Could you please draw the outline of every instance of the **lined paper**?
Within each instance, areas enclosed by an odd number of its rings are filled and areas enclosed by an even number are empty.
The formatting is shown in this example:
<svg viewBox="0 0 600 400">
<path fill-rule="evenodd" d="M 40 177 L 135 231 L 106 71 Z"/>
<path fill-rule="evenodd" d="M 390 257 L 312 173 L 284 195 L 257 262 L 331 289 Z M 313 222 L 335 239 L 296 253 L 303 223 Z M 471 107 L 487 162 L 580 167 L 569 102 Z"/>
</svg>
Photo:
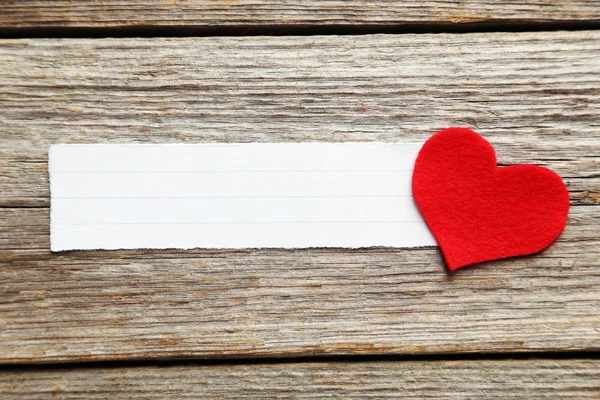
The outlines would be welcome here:
<svg viewBox="0 0 600 400">
<path fill-rule="evenodd" d="M 316 143 L 254 144 L 101 145 L 91 144 L 55 145 L 50 148 L 49 163 L 51 191 L 51 251 L 80 249 L 193 248 L 255 248 L 366 247 L 375 246 L 408 247 L 435 245 L 435 241 L 419 213 L 411 193 L 412 168 L 421 145 L 390 143 Z"/>
</svg>

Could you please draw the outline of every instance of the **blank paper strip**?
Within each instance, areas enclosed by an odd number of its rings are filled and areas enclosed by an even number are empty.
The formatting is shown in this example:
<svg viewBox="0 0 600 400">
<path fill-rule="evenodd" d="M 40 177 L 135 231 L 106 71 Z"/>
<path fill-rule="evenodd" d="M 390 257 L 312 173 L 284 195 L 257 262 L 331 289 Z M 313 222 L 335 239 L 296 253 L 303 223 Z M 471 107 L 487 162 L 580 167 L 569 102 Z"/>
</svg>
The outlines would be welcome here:
<svg viewBox="0 0 600 400">
<path fill-rule="evenodd" d="M 411 195 L 412 168 L 421 144 L 349 143 L 337 144 L 306 143 L 302 144 L 208 144 L 186 145 L 55 145 L 50 149 L 49 163 L 51 190 L 51 251 L 79 249 L 191 248 L 256 248 L 363 247 L 376 246 L 409 247 L 434 245 L 435 241 L 421 217 Z"/>
</svg>

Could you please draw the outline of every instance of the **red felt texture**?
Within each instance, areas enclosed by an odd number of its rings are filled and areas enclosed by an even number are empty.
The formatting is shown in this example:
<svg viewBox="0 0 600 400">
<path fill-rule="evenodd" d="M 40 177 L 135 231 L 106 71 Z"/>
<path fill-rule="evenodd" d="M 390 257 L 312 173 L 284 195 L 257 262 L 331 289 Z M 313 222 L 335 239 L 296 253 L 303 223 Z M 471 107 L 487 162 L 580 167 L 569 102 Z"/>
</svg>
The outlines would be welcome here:
<svg viewBox="0 0 600 400">
<path fill-rule="evenodd" d="M 493 147 L 477 133 L 465 128 L 448 128 L 433 135 L 422 147 L 415 164 L 412 181 L 413 196 L 425 220 L 440 246 L 450 270 L 481 262 L 535 253 L 547 247 L 558 237 L 565 227 L 569 208 L 569 197 L 565 185 L 557 174 L 546 168 L 525 164 L 498 168 Z"/>
</svg>

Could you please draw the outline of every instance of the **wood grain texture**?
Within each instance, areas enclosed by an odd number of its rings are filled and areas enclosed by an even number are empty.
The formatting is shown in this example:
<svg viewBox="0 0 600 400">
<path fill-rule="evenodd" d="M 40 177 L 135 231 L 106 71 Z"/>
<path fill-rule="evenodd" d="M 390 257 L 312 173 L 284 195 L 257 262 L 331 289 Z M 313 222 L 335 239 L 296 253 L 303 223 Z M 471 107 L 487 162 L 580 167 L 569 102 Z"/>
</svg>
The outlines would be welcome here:
<svg viewBox="0 0 600 400">
<path fill-rule="evenodd" d="M 16 0 L 3 3 L 0 15 L 0 27 L 174 27 L 182 27 L 305 26 L 384 26 L 408 24 L 420 24 L 497 22 L 524 23 L 567 21 L 592 21 L 600 19 L 600 1 L 594 0 L 489 0 L 455 1 L 446 0 L 426 1 L 365 0 L 353 1 L 318 0 L 295 2 L 280 0 L 130 0 L 112 1 L 83 0 L 67 1 L 39 1 Z"/>
<path fill-rule="evenodd" d="M 30 399 L 47 398 L 70 399 L 154 399 L 177 398 L 230 399 L 258 398 L 263 399 L 399 399 L 489 399 L 592 399 L 600 397 L 600 360 L 541 360 L 531 359 L 500 361 L 480 360 L 472 361 L 318 363 L 200 366 L 191 365 L 171 367 L 101 368 L 7 371 L 0 374 L 0 395 L 5 399 Z"/>
<path fill-rule="evenodd" d="M 385 354 L 600 349 L 600 120 L 599 115 L 600 31 L 550 33 L 317 37 L 59 40 L 0 40 L 0 262 L 0 361 L 9 363 L 123 359 L 202 358 L 344 354 Z M 422 141 L 437 130 L 453 124 L 475 128 L 495 145 L 501 165 L 526 162 L 550 166 L 567 181 L 573 203 L 567 228 L 556 244 L 538 255 L 490 263 L 448 274 L 437 249 L 331 249 L 218 251 L 208 250 L 49 252 L 47 153 L 50 143 L 294 142 L 309 141 Z"/>
</svg>

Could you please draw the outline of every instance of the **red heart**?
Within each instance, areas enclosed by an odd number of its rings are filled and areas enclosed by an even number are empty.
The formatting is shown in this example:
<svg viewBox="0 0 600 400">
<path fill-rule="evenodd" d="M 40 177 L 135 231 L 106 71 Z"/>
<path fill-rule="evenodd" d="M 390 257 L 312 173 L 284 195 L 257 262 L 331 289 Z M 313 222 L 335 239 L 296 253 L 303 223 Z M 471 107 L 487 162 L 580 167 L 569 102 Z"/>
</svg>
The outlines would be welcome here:
<svg viewBox="0 0 600 400">
<path fill-rule="evenodd" d="M 464 128 L 448 128 L 433 135 L 422 147 L 415 164 L 412 181 L 413 194 L 420 211 L 442 250 L 450 270 L 485 261 L 535 253 L 547 247 L 560 235 L 566 224 L 569 206 L 569 196 L 566 188 L 560 177 L 549 169 L 525 164 L 498 168 L 493 147 L 475 132 Z"/>
</svg>

